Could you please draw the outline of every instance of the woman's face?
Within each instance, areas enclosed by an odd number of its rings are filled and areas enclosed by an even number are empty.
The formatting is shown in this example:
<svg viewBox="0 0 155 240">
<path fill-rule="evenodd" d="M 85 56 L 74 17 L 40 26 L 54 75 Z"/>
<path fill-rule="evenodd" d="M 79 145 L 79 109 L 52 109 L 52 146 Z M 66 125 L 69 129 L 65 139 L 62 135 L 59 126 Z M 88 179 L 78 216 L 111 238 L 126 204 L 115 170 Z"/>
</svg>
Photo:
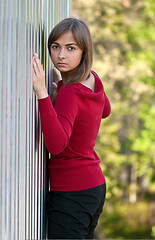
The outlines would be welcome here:
<svg viewBox="0 0 155 240">
<path fill-rule="evenodd" d="M 68 31 L 62 35 L 54 42 L 51 45 L 50 52 L 51 50 L 51 56 L 54 66 L 62 73 L 66 73 L 71 71 L 75 69 L 79 64 L 80 63 L 83 51 L 79 48 L 71 31 Z"/>
</svg>

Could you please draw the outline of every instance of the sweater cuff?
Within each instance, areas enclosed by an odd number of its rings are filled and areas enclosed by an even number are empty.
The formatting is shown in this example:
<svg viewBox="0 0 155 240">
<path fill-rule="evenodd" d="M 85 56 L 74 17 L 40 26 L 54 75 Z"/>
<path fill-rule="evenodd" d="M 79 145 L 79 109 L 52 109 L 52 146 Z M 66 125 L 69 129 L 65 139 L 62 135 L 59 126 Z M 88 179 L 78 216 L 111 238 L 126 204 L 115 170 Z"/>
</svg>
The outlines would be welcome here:
<svg viewBox="0 0 155 240">
<path fill-rule="evenodd" d="M 53 106 L 50 98 L 49 96 L 47 97 L 42 99 L 38 99 L 38 102 L 39 110 L 41 114 L 45 114 L 49 112 L 49 108 L 50 110 L 52 108 L 53 110 Z"/>
</svg>

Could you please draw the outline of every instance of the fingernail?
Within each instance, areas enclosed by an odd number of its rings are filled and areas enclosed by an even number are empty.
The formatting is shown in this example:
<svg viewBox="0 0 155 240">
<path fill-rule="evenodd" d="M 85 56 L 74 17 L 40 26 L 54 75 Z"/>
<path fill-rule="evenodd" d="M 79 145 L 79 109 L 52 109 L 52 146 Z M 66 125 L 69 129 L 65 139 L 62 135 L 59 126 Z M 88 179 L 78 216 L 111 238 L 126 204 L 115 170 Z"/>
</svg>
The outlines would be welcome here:
<svg viewBox="0 0 155 240">
<path fill-rule="evenodd" d="M 57 87 L 57 84 L 54 82 L 52 83 L 54 87 Z"/>
<path fill-rule="evenodd" d="M 38 58 L 38 54 L 36 53 L 33 54 L 36 55 Z"/>
</svg>

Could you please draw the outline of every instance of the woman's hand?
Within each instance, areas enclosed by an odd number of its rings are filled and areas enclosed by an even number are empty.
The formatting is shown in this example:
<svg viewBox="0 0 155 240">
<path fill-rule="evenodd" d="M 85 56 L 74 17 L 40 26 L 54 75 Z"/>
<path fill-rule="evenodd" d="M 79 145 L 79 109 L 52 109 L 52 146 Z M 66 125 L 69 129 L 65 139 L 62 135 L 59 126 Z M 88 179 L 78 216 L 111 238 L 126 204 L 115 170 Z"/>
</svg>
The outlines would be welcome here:
<svg viewBox="0 0 155 240">
<path fill-rule="evenodd" d="M 52 79 L 51 77 L 52 83 L 52 88 L 53 86 L 51 93 L 51 97 L 53 104 L 55 100 L 57 95 L 58 89 L 58 83 L 60 80 L 60 75 L 58 70 L 53 66 L 52 70 L 51 68 L 51 73 Z"/>
<path fill-rule="evenodd" d="M 53 65 L 53 83 L 52 81 L 53 88 L 57 90 L 57 85 L 60 80 L 60 76 L 58 71 Z"/>
<path fill-rule="evenodd" d="M 39 99 L 44 98 L 46 98 L 48 95 L 47 89 L 45 83 L 45 73 L 43 69 L 43 65 L 42 67 L 40 60 L 37 55 L 38 54 L 34 54 L 33 57 L 33 63 L 32 61 L 33 69 L 32 77 L 33 81 L 33 88 L 35 92 Z"/>
</svg>

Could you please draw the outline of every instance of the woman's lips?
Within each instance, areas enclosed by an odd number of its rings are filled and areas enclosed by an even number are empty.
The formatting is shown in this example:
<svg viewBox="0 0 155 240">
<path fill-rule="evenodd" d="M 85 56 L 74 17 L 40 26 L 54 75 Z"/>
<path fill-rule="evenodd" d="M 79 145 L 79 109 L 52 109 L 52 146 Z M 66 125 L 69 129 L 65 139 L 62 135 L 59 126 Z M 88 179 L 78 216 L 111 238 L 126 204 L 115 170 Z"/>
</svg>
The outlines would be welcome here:
<svg viewBox="0 0 155 240">
<path fill-rule="evenodd" d="M 56 65 L 61 66 L 67 66 L 67 64 L 65 63 L 59 63 Z"/>
</svg>

